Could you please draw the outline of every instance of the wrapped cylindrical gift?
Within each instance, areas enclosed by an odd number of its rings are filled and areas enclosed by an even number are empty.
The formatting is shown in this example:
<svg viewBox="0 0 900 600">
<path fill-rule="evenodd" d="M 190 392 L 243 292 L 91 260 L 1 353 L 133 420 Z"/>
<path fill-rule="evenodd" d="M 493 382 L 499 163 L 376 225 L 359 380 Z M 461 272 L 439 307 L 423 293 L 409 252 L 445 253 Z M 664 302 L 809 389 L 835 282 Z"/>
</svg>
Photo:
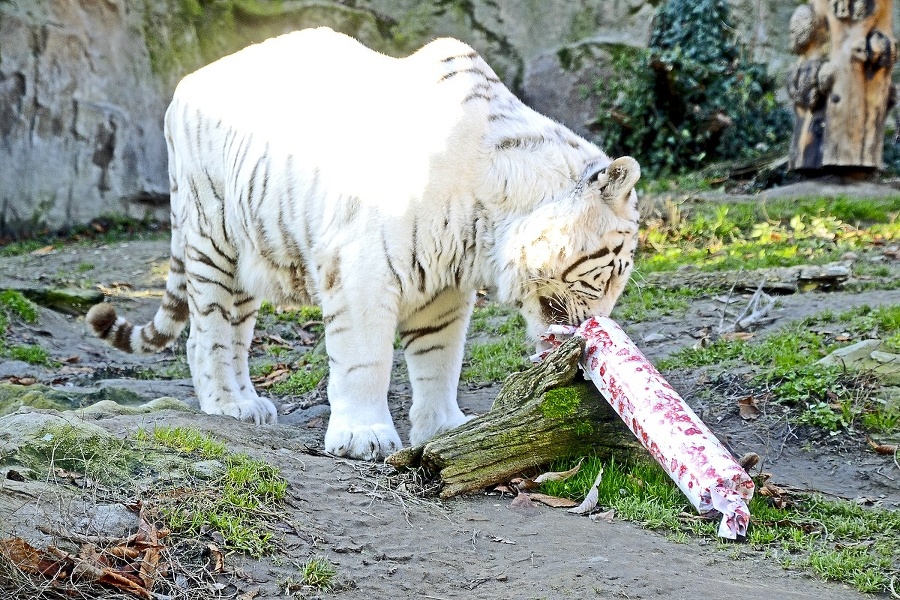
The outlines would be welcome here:
<svg viewBox="0 0 900 600">
<path fill-rule="evenodd" d="M 643 445 L 676 483 L 695 508 L 703 515 L 716 511 L 723 516 L 717 535 L 731 539 L 745 535 L 750 517 L 747 503 L 755 491 L 753 481 L 728 451 L 614 321 L 605 317 L 592 317 L 577 328 L 552 327 L 547 337 L 552 345 L 557 335 L 573 333 L 587 340 L 582 365 L 586 374 Z"/>
</svg>

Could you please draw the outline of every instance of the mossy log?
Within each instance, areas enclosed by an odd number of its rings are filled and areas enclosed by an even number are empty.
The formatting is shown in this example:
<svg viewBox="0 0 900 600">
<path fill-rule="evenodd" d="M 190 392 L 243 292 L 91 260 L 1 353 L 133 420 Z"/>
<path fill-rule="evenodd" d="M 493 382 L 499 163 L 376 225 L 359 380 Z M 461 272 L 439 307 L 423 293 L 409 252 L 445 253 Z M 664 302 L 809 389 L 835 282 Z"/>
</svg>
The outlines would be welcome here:
<svg viewBox="0 0 900 600">
<path fill-rule="evenodd" d="M 387 463 L 397 467 L 423 467 L 443 481 L 441 497 L 445 498 L 480 489 L 505 481 L 520 473 L 564 457 L 592 453 L 623 458 L 644 449 L 592 384 L 581 381 L 578 366 L 584 345 L 583 338 L 573 337 L 538 364 L 525 371 L 508 377 L 489 412 L 436 437 L 422 445 L 404 449 L 387 458 Z"/>
<path fill-rule="evenodd" d="M 104 301 L 104 294 L 97 290 L 89 289 L 42 287 L 13 287 L 8 289 L 18 292 L 36 304 L 70 315 L 77 315 L 86 313 L 90 307 Z"/>
</svg>

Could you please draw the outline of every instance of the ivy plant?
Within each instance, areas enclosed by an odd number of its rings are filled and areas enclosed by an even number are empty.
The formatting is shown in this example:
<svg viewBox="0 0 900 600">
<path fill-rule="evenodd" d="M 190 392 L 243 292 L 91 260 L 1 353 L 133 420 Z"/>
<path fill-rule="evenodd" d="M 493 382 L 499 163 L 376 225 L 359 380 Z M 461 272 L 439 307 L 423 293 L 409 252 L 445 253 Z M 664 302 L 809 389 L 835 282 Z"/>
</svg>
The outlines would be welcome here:
<svg viewBox="0 0 900 600">
<path fill-rule="evenodd" d="M 679 173 L 719 161 L 749 159 L 774 149 L 790 135 L 790 114 L 776 102 L 777 84 L 764 65 L 750 59 L 748 50 L 737 40 L 726 0 L 671 0 L 659 8 L 653 22 L 648 49 L 632 51 L 619 51 L 613 57 L 613 77 L 597 82 L 595 91 L 599 99 L 597 126 L 604 145 L 613 155 L 629 154 L 639 159 L 645 172 L 654 175 Z"/>
</svg>

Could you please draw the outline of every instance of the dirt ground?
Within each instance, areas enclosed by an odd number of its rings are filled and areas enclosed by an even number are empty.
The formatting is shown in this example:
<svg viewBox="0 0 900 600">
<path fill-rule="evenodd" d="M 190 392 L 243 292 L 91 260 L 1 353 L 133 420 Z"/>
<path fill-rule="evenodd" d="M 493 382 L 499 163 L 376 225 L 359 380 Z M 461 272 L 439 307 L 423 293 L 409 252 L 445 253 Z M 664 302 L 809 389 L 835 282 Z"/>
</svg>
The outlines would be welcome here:
<svg viewBox="0 0 900 600">
<path fill-rule="evenodd" d="M 324 555 L 337 566 L 341 598 L 654 598 L 741 597 L 843 600 L 865 596 L 844 585 L 816 581 L 806 574 L 782 569 L 777 556 L 767 556 L 741 544 L 698 538 L 679 544 L 663 535 L 623 521 L 593 521 L 546 507 L 524 510 L 511 507 L 509 497 L 479 494 L 443 502 L 413 498 L 382 486 L 375 466 L 321 455 L 328 405 L 311 401 L 283 416 L 277 426 L 257 427 L 223 417 L 167 411 L 140 416 L 91 416 L 86 419 L 120 436 L 156 422 L 172 425 L 194 424 L 225 439 L 228 445 L 279 466 L 290 482 L 283 554 L 257 561 L 236 554 L 226 557 L 232 574 L 221 592 L 223 597 L 283 598 L 282 585 L 311 554 Z M 801 434 L 775 412 L 749 424 L 740 420 L 734 403 L 703 400 L 694 389 L 703 372 L 681 374 L 669 380 L 737 456 L 750 451 L 761 454 L 763 467 L 781 484 L 900 510 L 900 474 L 890 458 L 867 452 L 864 439 L 842 435 L 840 443 Z M 81 318 L 41 308 L 38 324 L 13 329 L 13 341 L 40 344 L 65 365 L 54 370 L 0 358 L 0 378 L 33 377 L 44 383 L 90 389 L 121 386 L 148 398 L 171 396 L 196 405 L 189 379 L 135 379 L 140 368 L 165 369 L 183 348 L 152 356 L 126 356 L 93 339 Z M 168 241 L 139 241 L 106 246 L 86 245 L 1 260 L 0 288 L 52 285 L 78 279 L 105 287 L 120 311 L 136 323 L 152 316 L 162 291 L 167 267 Z M 653 361 L 696 341 L 696 331 L 719 322 L 720 308 L 713 299 L 696 303 L 687 315 L 625 324 L 629 334 Z M 862 304 L 900 304 L 900 290 L 858 293 L 839 292 L 798 294 L 781 297 L 769 329 L 825 308 L 843 309 Z M 37 523 L 65 518 L 21 484 L 6 480 L 0 483 L 0 508 L 13 506 L 0 514 L 0 535 L 33 533 Z M 402 438 L 408 439 L 410 394 L 401 369 L 396 369 L 389 402 Z M 488 410 L 498 387 L 460 386 L 460 404 L 475 413 Z"/>
</svg>

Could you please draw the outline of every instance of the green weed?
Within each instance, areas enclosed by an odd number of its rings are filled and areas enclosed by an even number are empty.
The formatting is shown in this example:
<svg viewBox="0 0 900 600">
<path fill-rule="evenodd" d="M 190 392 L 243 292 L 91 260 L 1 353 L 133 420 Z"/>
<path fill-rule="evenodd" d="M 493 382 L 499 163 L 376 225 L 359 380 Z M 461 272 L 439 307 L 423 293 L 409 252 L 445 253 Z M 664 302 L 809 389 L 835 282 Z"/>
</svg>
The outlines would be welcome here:
<svg viewBox="0 0 900 600">
<path fill-rule="evenodd" d="M 463 381 L 470 383 L 503 381 L 509 374 L 523 370 L 529 366 L 529 350 L 526 346 L 524 332 L 519 335 L 511 335 L 505 336 L 496 341 L 486 342 L 472 342 L 467 348 L 461 377 Z"/>
<path fill-rule="evenodd" d="M 848 202 L 828 204 L 814 201 L 792 205 L 778 204 L 760 207 L 755 205 L 718 205 L 682 213 L 680 206 L 669 203 L 666 218 L 651 218 L 643 224 L 641 251 L 637 261 L 637 267 L 645 272 L 674 270 L 684 266 L 690 266 L 704 271 L 750 269 L 803 264 L 818 264 L 838 260 L 845 252 L 865 250 L 873 244 L 900 239 L 900 223 L 896 219 L 898 199 L 883 201 L 863 201 L 857 206 Z M 829 205 L 836 212 L 827 212 Z"/>
<path fill-rule="evenodd" d="M 302 583 L 317 590 L 327 592 L 332 590 L 335 586 L 336 570 L 334 566 L 327 558 L 318 555 L 309 558 L 304 564 L 301 570 L 302 576 Z"/>
<path fill-rule="evenodd" d="M 200 534 L 203 529 L 213 528 L 221 533 L 228 548 L 259 557 L 274 550 L 269 522 L 273 517 L 273 509 L 286 498 L 287 482 L 276 467 L 243 454 L 226 452 L 224 443 L 195 428 L 169 427 L 157 426 L 150 432 L 140 429 L 137 435 L 138 440 L 159 445 L 189 456 L 194 455 L 207 459 L 219 460 L 222 466 L 213 477 L 198 484 L 180 483 L 159 491 L 158 501 L 163 515 L 169 527 L 178 534 L 190 536 Z"/>
<path fill-rule="evenodd" d="M 274 395 L 297 396 L 313 391 L 328 374 L 328 360 L 327 355 L 311 351 L 303 355 L 294 366 L 294 370 L 288 378 L 273 385 L 270 389 Z"/>
<path fill-rule="evenodd" d="M 13 290 L 5 290 L 0 293 L 0 312 L 3 312 L 9 318 L 18 318 L 26 323 L 33 324 L 37 322 L 38 318 L 38 311 L 35 304 L 23 296 L 20 292 Z"/>
<path fill-rule="evenodd" d="M 660 288 L 633 283 L 626 287 L 619 298 L 613 311 L 611 317 L 617 320 L 637 322 L 646 321 L 662 315 L 671 315 L 684 313 L 688 308 L 692 300 L 713 293 L 709 290 L 701 289 L 681 288 L 674 290 L 665 290 Z M 635 272 L 633 279 L 640 279 L 640 274 Z"/>
<path fill-rule="evenodd" d="M 213 438 L 194 427 L 166 426 L 158 426 L 149 431 L 141 427 L 136 434 L 136 439 L 140 441 L 152 441 L 158 444 L 184 454 L 198 453 L 205 458 L 221 458 L 225 453 L 225 444 Z"/>
<path fill-rule="evenodd" d="M 757 368 L 749 384 L 761 393 L 768 393 L 782 405 L 802 407 L 797 422 L 819 427 L 832 432 L 858 424 L 872 431 L 884 431 L 898 421 L 898 409 L 878 400 L 878 380 L 870 375 L 818 364 L 818 360 L 834 350 L 852 343 L 857 337 L 881 336 L 892 349 L 900 339 L 900 307 L 890 306 L 875 308 L 864 306 L 840 313 L 826 312 L 786 326 L 757 342 L 720 339 L 706 347 L 683 349 L 658 362 L 658 368 L 665 370 L 708 366 L 739 362 Z M 824 332 L 823 325 L 840 325 L 839 331 Z"/>
<path fill-rule="evenodd" d="M 470 331 L 477 337 L 467 343 L 461 379 L 468 383 L 502 381 L 511 373 L 523 370 L 530 364 L 528 358 L 531 353 L 526 342 L 524 318 L 517 312 L 510 308 L 494 303 L 488 303 L 486 306 L 474 309 L 470 324 Z M 491 336 L 497 339 L 482 341 L 477 336 Z"/>
<path fill-rule="evenodd" d="M 261 306 L 259 312 L 259 317 L 268 317 L 276 322 L 294 324 L 299 326 L 308 325 L 311 331 L 320 334 L 324 331 L 323 316 L 320 306 L 302 306 L 296 309 L 277 307 L 265 300 Z"/>
<path fill-rule="evenodd" d="M 140 457 L 121 439 L 98 435 L 88 435 L 72 426 L 49 426 L 41 431 L 34 443 L 24 450 L 26 456 L 25 461 L 34 471 L 47 470 L 49 478 L 56 477 L 59 468 L 66 472 L 82 474 L 88 478 L 106 485 L 127 484 L 141 469 Z"/>
</svg>

